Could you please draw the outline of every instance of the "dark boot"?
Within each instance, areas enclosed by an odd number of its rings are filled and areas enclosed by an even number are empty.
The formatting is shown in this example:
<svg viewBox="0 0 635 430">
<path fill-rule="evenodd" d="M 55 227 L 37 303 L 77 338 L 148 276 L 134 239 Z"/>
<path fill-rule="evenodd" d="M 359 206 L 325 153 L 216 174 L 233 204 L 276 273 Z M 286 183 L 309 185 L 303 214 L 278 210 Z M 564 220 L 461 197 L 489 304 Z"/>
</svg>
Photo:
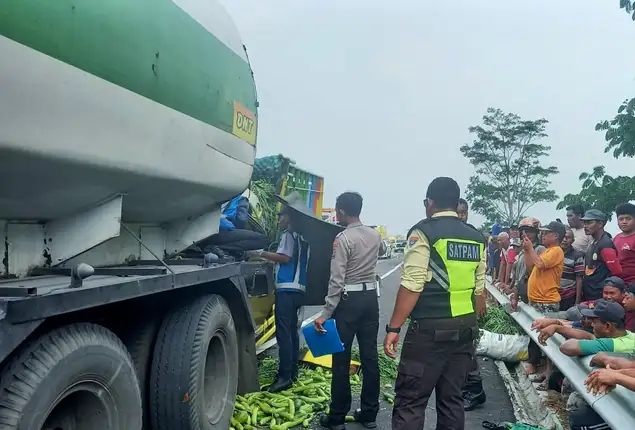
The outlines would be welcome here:
<svg viewBox="0 0 635 430">
<path fill-rule="evenodd" d="M 479 392 L 481 393 L 476 394 L 469 392 L 463 392 L 464 406 L 464 411 L 471 411 L 482 405 L 486 402 L 486 396 L 484 391 Z"/>
<path fill-rule="evenodd" d="M 328 415 L 322 415 L 321 417 L 320 415 L 319 423 L 321 427 L 332 430 L 345 430 L 346 428 L 345 424 L 341 423 L 342 424 L 337 424 L 333 423 Z"/>
<path fill-rule="evenodd" d="M 287 390 L 288 389 L 293 385 L 293 381 L 290 379 L 286 379 L 280 378 L 278 377 L 266 390 L 272 393 L 276 393 Z"/>
<path fill-rule="evenodd" d="M 353 416 L 355 420 L 355 422 L 359 423 L 364 427 L 368 429 L 373 429 L 377 428 L 377 423 L 374 421 L 364 421 L 363 418 L 362 414 L 361 409 L 357 409 L 354 413 Z"/>
</svg>

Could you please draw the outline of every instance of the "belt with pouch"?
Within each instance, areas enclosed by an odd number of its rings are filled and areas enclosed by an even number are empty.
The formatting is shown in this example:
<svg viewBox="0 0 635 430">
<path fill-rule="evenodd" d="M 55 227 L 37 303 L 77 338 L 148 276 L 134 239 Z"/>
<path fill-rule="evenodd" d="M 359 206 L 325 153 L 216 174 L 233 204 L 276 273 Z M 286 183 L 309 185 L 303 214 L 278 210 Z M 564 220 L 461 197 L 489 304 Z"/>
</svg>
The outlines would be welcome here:
<svg viewBox="0 0 635 430">
<path fill-rule="evenodd" d="M 363 283 L 349 285 L 345 285 L 344 290 L 344 292 L 348 293 L 353 292 L 360 292 L 370 290 L 376 290 L 377 288 L 377 283 L 375 282 L 367 282 Z"/>
</svg>

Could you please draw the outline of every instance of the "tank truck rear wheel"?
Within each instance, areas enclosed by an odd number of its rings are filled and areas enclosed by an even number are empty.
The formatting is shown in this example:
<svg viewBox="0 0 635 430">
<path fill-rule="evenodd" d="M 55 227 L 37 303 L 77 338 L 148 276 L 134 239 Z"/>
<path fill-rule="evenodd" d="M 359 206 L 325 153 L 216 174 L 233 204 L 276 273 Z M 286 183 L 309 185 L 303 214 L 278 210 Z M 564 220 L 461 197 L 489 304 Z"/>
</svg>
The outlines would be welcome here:
<svg viewBox="0 0 635 430">
<path fill-rule="evenodd" d="M 152 430 L 227 430 L 230 426 L 238 384 L 238 342 L 235 325 L 229 307 L 223 298 L 217 295 L 209 295 L 200 298 L 180 308 L 174 309 L 163 321 L 157 337 L 152 364 L 150 402 Z"/>
<path fill-rule="evenodd" d="M 150 430 L 150 411 L 149 404 L 150 380 L 151 365 L 154 347 L 161 320 L 152 316 L 148 321 L 138 321 L 135 326 L 128 329 L 121 337 L 124 344 L 129 352 L 134 365 L 138 380 L 142 399 L 143 413 L 143 430 Z"/>
<path fill-rule="evenodd" d="M 105 328 L 94 324 L 79 323 L 56 329 L 42 335 L 21 349 L 6 367 L 0 379 L 0 425 L 3 429 L 56 430 L 140 430 L 142 425 L 141 397 L 134 368 L 129 355 L 118 337 Z"/>
</svg>

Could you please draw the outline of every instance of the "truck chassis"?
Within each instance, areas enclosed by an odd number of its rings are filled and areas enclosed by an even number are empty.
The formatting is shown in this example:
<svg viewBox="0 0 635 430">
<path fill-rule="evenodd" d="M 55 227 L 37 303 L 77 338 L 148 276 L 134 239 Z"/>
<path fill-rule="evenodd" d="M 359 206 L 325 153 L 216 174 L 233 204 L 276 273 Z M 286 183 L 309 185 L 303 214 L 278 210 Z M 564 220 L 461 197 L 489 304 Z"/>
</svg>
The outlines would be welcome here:
<svg viewBox="0 0 635 430">
<path fill-rule="evenodd" d="M 249 297 L 267 295 L 273 292 L 272 265 L 264 263 L 241 263 L 219 264 L 204 268 L 202 259 L 180 259 L 176 260 L 138 260 L 126 265 L 95 268 L 81 263 L 73 268 L 41 268 L 37 276 L 0 281 L 0 427 L 10 429 L 83 430 L 94 429 L 131 430 L 228 429 L 236 394 L 258 390 L 255 337 Z"/>
</svg>

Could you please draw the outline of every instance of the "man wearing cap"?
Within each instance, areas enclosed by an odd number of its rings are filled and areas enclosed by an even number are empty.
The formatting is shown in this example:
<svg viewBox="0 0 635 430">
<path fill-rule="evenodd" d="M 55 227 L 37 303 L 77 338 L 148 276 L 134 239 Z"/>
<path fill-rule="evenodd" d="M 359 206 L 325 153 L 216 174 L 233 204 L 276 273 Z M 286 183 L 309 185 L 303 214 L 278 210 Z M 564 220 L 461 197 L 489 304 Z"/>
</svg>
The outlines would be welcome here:
<svg viewBox="0 0 635 430">
<path fill-rule="evenodd" d="M 620 277 L 622 273 L 622 269 L 618 258 L 617 251 L 610 236 L 605 232 L 604 228 L 607 218 L 604 213 L 596 209 L 591 209 L 587 211 L 582 219 L 586 234 L 592 236 L 593 241 L 589 246 L 586 252 L 585 259 L 585 276 L 583 280 L 583 296 L 584 300 L 595 300 L 601 298 L 604 280 L 610 276 L 615 276 Z"/>
<path fill-rule="evenodd" d="M 333 315 L 335 319 L 338 333 L 345 348 L 343 352 L 333 354 L 332 363 L 331 397 L 330 413 L 320 418 L 320 426 L 334 430 L 345 430 L 345 418 L 350 410 L 352 401 L 349 376 L 352 344 L 356 336 L 359 343 L 361 367 L 364 375 L 360 401 L 361 408 L 354 412 L 354 419 L 367 428 L 376 428 L 376 418 L 379 408 L 380 381 L 377 345 L 377 338 L 379 327 L 378 283 L 376 273 L 377 258 L 384 244 L 378 231 L 373 228 L 363 225 L 359 218 L 362 208 L 363 200 L 360 194 L 347 191 L 336 198 L 336 210 L 338 223 L 346 227 L 344 231 L 338 234 L 333 245 L 330 279 L 325 304 L 320 317 L 314 321 L 316 331 L 323 332 L 323 323 Z"/>
<path fill-rule="evenodd" d="M 624 322 L 625 312 L 622 306 L 617 303 L 600 299 L 595 304 L 594 308 L 581 310 L 582 314 L 591 319 L 593 326 L 593 334 L 587 334 L 585 339 L 568 339 L 561 345 L 560 350 L 565 355 L 575 357 L 592 355 L 603 352 L 612 353 L 632 353 L 635 349 L 635 335 L 625 329 Z M 569 422 L 572 430 L 580 430 L 588 428 L 610 430 L 610 428 L 604 421 L 584 400 L 580 394 L 574 391 L 569 398 L 567 404 L 567 409 L 569 413 Z"/>
<path fill-rule="evenodd" d="M 560 349 L 563 354 L 570 356 L 586 356 L 595 354 L 600 352 L 631 353 L 635 350 L 635 334 L 626 330 L 624 321 L 625 317 L 625 309 L 618 303 L 601 299 L 595 303 L 593 308 L 585 309 L 581 309 L 582 315 L 591 319 L 593 327 L 593 334 L 589 334 L 583 339 L 571 339 L 566 341 L 561 345 Z"/>
<path fill-rule="evenodd" d="M 510 299 L 512 303 L 512 309 L 516 309 L 518 301 L 521 300 L 525 303 L 528 303 L 527 290 L 527 283 L 531 272 L 532 266 L 527 266 L 525 263 L 524 251 L 521 250 L 516 259 L 516 264 L 513 270 L 512 282 L 508 289 L 513 293 Z M 539 233 L 540 222 L 536 218 L 528 217 L 522 220 L 519 224 L 519 231 L 522 238 L 528 238 L 532 244 L 537 255 L 541 255 L 547 248 L 540 244 Z"/>
<path fill-rule="evenodd" d="M 527 292 L 530 306 L 543 314 L 558 312 L 560 308 L 560 302 L 559 287 L 564 265 L 564 253 L 560 245 L 565 235 L 565 228 L 563 224 L 554 221 L 540 229 L 543 233 L 542 242 L 546 249 L 541 255 L 537 254 L 530 239 L 525 237 L 523 242 L 524 258 L 527 267 L 532 267 L 530 276 L 527 285 Z M 529 365 L 527 369 L 528 374 L 536 373 L 542 354 L 540 348 L 532 341 L 529 346 Z"/>
<path fill-rule="evenodd" d="M 624 281 L 620 278 L 611 276 L 604 281 L 603 295 L 603 299 L 606 300 L 615 302 L 624 306 L 625 310 L 625 323 L 627 330 L 634 331 L 635 322 L 633 319 L 633 313 L 627 310 L 625 306 L 625 298 L 629 295 L 627 287 Z"/>
<path fill-rule="evenodd" d="M 603 300 L 617 302 L 615 303 L 622 304 L 623 302 L 624 296 L 626 292 L 626 285 L 622 279 L 618 277 L 612 276 L 607 278 L 604 282 L 602 297 Z"/>
<path fill-rule="evenodd" d="M 553 221 L 542 228 L 542 242 L 546 249 L 542 254 L 538 255 L 531 240 L 525 236 L 523 243 L 524 256 L 526 265 L 532 269 L 528 282 L 528 292 L 529 304 L 536 308 L 543 313 L 550 312 L 558 312 L 560 299 L 559 286 L 564 264 L 564 253 L 560 245 L 565 235 L 565 228 L 563 224 Z"/>
<path fill-rule="evenodd" d="M 293 230 L 292 221 L 292 211 L 284 205 L 279 215 L 279 226 L 282 231 L 279 245 L 275 253 L 260 250 L 246 252 L 246 257 L 260 257 L 276 263 L 275 277 L 276 281 L 275 302 L 275 314 L 276 338 L 278 346 L 279 364 L 278 374 L 275 381 L 266 389 L 271 392 L 280 392 L 291 387 L 298 374 L 299 348 L 298 319 L 298 313 L 305 290 L 309 251 L 309 245 L 300 234 Z"/>
</svg>

